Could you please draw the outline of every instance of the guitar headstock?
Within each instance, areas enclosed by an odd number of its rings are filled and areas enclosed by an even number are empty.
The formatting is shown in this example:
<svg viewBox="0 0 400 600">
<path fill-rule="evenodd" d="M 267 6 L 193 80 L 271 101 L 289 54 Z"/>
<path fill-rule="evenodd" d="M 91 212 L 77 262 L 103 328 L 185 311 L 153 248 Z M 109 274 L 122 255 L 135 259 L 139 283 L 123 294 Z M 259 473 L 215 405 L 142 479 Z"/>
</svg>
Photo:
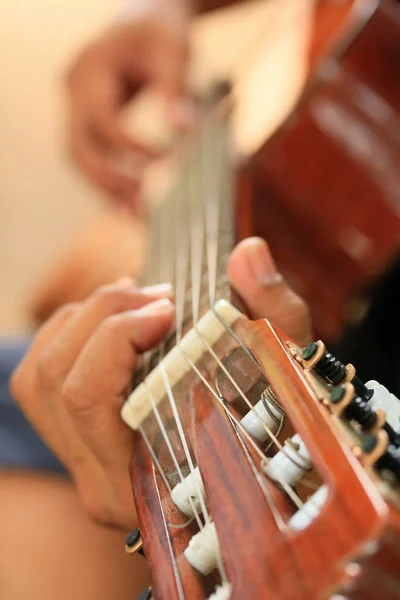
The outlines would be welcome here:
<svg viewBox="0 0 400 600">
<path fill-rule="evenodd" d="M 132 462 L 132 483 L 141 526 L 144 549 L 152 575 L 153 597 L 160 600 L 203 599 L 247 599 L 374 598 L 379 592 L 386 599 L 399 597 L 398 567 L 400 523 L 398 486 L 400 463 L 394 416 L 372 406 L 375 401 L 384 406 L 391 394 L 376 384 L 373 392 L 356 378 L 354 368 L 337 362 L 319 342 L 301 350 L 265 320 L 251 322 L 225 301 L 219 301 L 177 342 L 133 393 L 122 411 L 124 420 L 136 431 L 136 450 Z"/>
</svg>

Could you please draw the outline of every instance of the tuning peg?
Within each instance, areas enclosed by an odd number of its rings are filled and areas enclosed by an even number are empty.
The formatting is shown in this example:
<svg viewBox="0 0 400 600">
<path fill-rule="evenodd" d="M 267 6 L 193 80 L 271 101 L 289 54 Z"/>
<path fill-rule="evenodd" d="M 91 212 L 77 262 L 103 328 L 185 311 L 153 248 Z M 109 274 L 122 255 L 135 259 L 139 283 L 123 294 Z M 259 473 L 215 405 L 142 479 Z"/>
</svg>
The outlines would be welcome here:
<svg viewBox="0 0 400 600">
<path fill-rule="evenodd" d="M 218 557 L 221 553 L 217 534 L 214 522 L 209 522 L 196 534 L 191 539 L 188 546 L 184 551 L 184 555 L 187 561 L 197 570 L 204 575 L 208 575 L 217 567 L 218 561 Z"/>
<path fill-rule="evenodd" d="M 229 600 L 231 596 L 232 588 L 231 584 L 226 582 L 219 585 L 217 586 L 214 592 L 212 595 L 208 597 L 208 600 Z"/>
<path fill-rule="evenodd" d="M 346 377 L 346 366 L 334 357 L 331 353 L 327 352 L 324 344 L 321 341 L 309 343 L 302 351 L 302 362 L 307 369 L 315 369 L 316 372 L 322 376 L 328 378 L 332 383 L 336 385 L 343 381 Z"/>
<path fill-rule="evenodd" d="M 144 557 L 143 543 L 141 537 L 140 530 L 136 527 L 126 538 L 125 545 L 125 549 L 126 553 L 131 554 L 139 553 Z"/>
<path fill-rule="evenodd" d="M 393 444 L 389 444 L 389 439 L 387 433 L 381 429 L 376 435 L 372 434 L 364 437 L 361 442 L 360 446 L 355 448 L 354 452 L 359 458 L 362 463 L 367 467 L 375 467 L 380 471 L 389 471 L 400 480 L 400 448 L 396 448 Z"/>
<path fill-rule="evenodd" d="M 374 390 L 366 387 L 356 374 L 354 366 L 350 364 L 345 365 L 337 359 L 331 353 L 327 351 L 323 342 L 319 340 L 318 342 L 312 342 L 303 348 L 301 357 L 303 366 L 307 369 L 314 369 L 318 374 L 327 379 L 335 385 L 345 381 L 348 381 L 352 383 L 357 394 L 361 398 L 366 401 L 370 400 L 374 394 Z"/>
<path fill-rule="evenodd" d="M 267 463 L 263 468 L 264 473 L 269 477 L 279 483 L 283 481 L 292 487 L 297 486 L 312 466 L 312 463 L 310 455 L 304 443 L 299 435 L 295 434 L 292 438 L 287 439 L 283 449 L 276 453 Z"/>
<path fill-rule="evenodd" d="M 391 443 L 396 447 L 400 447 L 400 436 L 391 426 L 386 419 L 386 414 L 384 410 L 380 408 L 375 409 L 364 399 L 356 395 L 354 386 L 350 383 L 346 383 L 341 385 L 333 387 L 331 391 L 330 401 L 332 412 L 336 414 L 342 414 L 350 420 L 352 419 L 359 423 L 364 431 L 375 432 L 380 429 L 384 429 L 388 435 Z"/>
<path fill-rule="evenodd" d="M 171 497 L 174 503 L 179 509 L 182 512 L 186 515 L 192 517 L 196 512 L 200 514 L 202 512 L 202 508 L 200 500 L 200 497 L 206 497 L 203 481 L 198 467 L 197 466 L 184 480 L 176 485 L 172 491 Z"/>
<path fill-rule="evenodd" d="M 358 457 L 361 463 L 366 467 L 373 467 L 378 464 L 378 462 L 384 455 L 388 447 L 388 437 L 385 431 L 381 430 L 376 434 L 365 435 L 361 440 L 360 444 L 353 449 L 354 454 Z"/>
<path fill-rule="evenodd" d="M 261 395 L 261 400 L 241 419 L 241 423 L 245 430 L 260 442 L 265 442 L 269 437 L 269 431 L 275 434 L 278 430 L 280 431 L 284 422 L 285 414 L 271 386 L 267 386 Z"/>
<path fill-rule="evenodd" d="M 333 387 L 331 391 L 330 402 L 339 412 L 343 412 L 348 419 L 352 419 L 358 422 L 364 430 L 368 430 L 373 431 L 381 428 L 385 425 L 386 419 L 385 411 L 379 409 L 375 411 L 364 399 L 356 395 L 354 386 L 349 383 Z"/>
</svg>

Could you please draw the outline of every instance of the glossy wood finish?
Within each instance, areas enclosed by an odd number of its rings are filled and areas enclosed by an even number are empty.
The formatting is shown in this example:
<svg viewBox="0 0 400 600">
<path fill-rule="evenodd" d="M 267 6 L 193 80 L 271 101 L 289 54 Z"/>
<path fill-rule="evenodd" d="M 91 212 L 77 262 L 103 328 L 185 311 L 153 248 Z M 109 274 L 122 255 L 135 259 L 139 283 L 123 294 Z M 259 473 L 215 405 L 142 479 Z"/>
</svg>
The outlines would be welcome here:
<svg viewBox="0 0 400 600">
<path fill-rule="evenodd" d="M 329 343 L 339 337 L 346 322 L 353 318 L 350 301 L 356 297 L 382 273 L 399 251 L 400 242 L 400 9 L 391 0 L 380 2 L 375 11 L 368 10 L 360 17 L 365 23 L 352 19 L 352 25 L 328 62 L 315 59 L 315 50 L 321 43 L 314 44 L 313 63 L 319 65 L 295 113 L 257 155 L 251 166 L 254 192 L 253 219 L 256 233 L 266 238 L 283 273 L 310 305 L 317 334 Z M 369 2 L 360 5 L 372 7 Z"/>
<path fill-rule="evenodd" d="M 152 461 L 144 441 L 139 434 L 136 434 L 136 444 L 131 466 L 134 495 L 140 523 L 144 549 L 152 577 L 153 594 L 155 598 L 174 600 L 179 600 L 179 592 L 181 588 L 192 600 L 203 600 L 207 597 L 200 578 L 184 559 L 179 561 L 179 570 L 175 557 L 180 557 L 195 531 L 192 526 L 182 529 L 172 529 L 167 527 L 167 521 L 169 516 L 168 505 L 171 501 L 161 478 L 156 476 Z M 178 513 L 173 516 L 171 522 L 185 522 L 185 516 L 180 518 Z"/>
<path fill-rule="evenodd" d="M 343 438 L 336 424 L 304 378 L 300 367 L 288 353 L 285 336 L 264 320 L 253 323 L 243 318 L 235 327 L 236 332 L 256 357 L 293 425 L 307 445 L 317 471 L 329 486 L 329 497 L 318 517 L 303 532 L 294 532 L 277 522 L 249 461 L 249 455 L 255 460 L 256 472 L 260 472 L 259 462 L 246 444 L 241 444 L 225 413 L 202 384 L 198 383 L 188 389 L 189 410 L 193 411 L 191 437 L 205 484 L 209 509 L 217 528 L 226 572 L 233 587 L 232 600 L 249 599 L 311 600 L 336 591 L 352 590 L 350 597 L 368 599 L 371 591 L 380 589 L 385 598 L 394 598 L 399 585 L 397 570 L 400 544 L 399 513 L 388 505 Z M 140 519 L 145 550 L 153 575 L 154 597 L 159 600 L 178 598 L 169 543 L 174 546 L 174 552 L 187 599 L 201 599 L 206 598 L 200 580 L 189 567 L 181 553 L 190 536 L 190 530 L 169 530 L 165 525 L 168 498 L 163 487 L 155 477 L 143 443 L 139 441 L 132 468 L 133 485 Z M 264 482 L 277 504 L 285 522 L 293 511 L 279 490 L 264 478 Z M 355 561 L 361 565 L 360 574 L 351 578 L 345 568 L 347 563 Z"/>
<path fill-rule="evenodd" d="M 288 581 L 294 586 L 300 576 L 286 547 L 285 541 L 279 534 L 278 524 L 274 521 L 266 507 L 266 500 L 251 469 L 250 465 L 224 412 L 219 407 L 215 407 L 214 398 L 201 387 L 195 393 L 196 428 L 195 439 L 198 463 L 204 478 L 209 507 L 218 533 L 226 571 L 233 588 L 231 600 L 239 600 L 243 598 L 263 598 L 267 600 L 275 598 L 280 586 L 275 574 L 281 570 L 286 572 Z"/>
<path fill-rule="evenodd" d="M 248 165 L 243 166 L 239 182 L 237 232 L 238 238 L 255 233 L 266 237 L 285 275 L 310 303 L 318 329 L 329 339 L 335 339 L 346 318 L 348 297 L 377 274 L 396 251 L 399 238 L 398 221 L 386 187 L 395 172 L 399 153 L 395 99 L 387 121 L 383 121 L 371 83 L 365 84 L 362 74 L 371 62 L 363 63 L 362 39 L 378 37 L 384 49 L 397 44 L 395 37 L 382 37 L 386 19 L 393 20 L 385 5 L 367 13 L 348 12 L 356 3 L 349 2 L 334 10 L 336 17 L 330 20 L 325 11 L 324 34 L 315 40 L 310 61 L 319 68 L 296 113 Z M 354 600 L 365 600 L 380 597 L 390 600 L 400 597 L 398 566 L 400 542 L 399 512 L 378 490 L 374 476 L 365 471 L 344 439 L 338 426 L 304 378 L 300 367 L 288 353 L 285 336 L 265 321 L 250 323 L 243 317 L 234 329 L 257 359 L 296 431 L 300 433 L 311 455 L 318 474 L 329 487 L 329 498 L 318 516 L 303 532 L 294 532 L 285 525 L 294 508 L 281 491 L 262 475 L 264 494 L 259 482 L 261 467 L 258 456 L 239 435 L 208 389 L 192 380 L 186 387 L 187 401 L 185 412 L 191 443 L 204 480 L 208 506 L 218 532 L 226 573 L 233 586 L 231 600 L 315 600 L 341 593 Z M 132 465 L 132 479 L 145 548 L 153 578 L 153 594 L 156 600 L 178 600 L 176 568 L 187 599 L 205 600 L 213 585 L 195 574 L 182 555 L 193 529 L 168 529 L 166 519 L 185 518 L 175 514 L 162 482 L 155 476 L 144 442 L 139 439 Z M 341 9 L 346 40 L 332 63 L 321 62 L 321 56 L 332 47 Z M 379 149 L 388 160 L 377 174 L 375 161 L 367 154 L 362 143 L 356 144 L 361 135 L 369 148 Z M 271 509 L 270 493 L 284 518 L 281 524 Z M 343 131 L 331 117 L 339 113 L 348 119 Z M 216 368 L 205 361 L 201 369 L 213 380 Z M 385 92 L 382 82 L 379 93 L 392 102 L 391 84 Z M 350 238 L 355 238 L 359 246 L 352 250 Z M 371 61 L 380 73 L 378 57 Z M 360 568 L 346 568 L 355 561 Z M 249 203 L 250 193 L 254 193 L 255 202 Z"/>
<path fill-rule="evenodd" d="M 370 539 L 379 539 L 385 526 L 390 521 L 390 513 L 375 486 L 341 437 L 326 409 L 313 394 L 294 361 L 288 355 L 285 346 L 286 336 L 276 331 L 264 320 L 248 327 L 243 333 L 250 348 L 262 366 L 290 420 L 303 439 L 312 457 L 316 469 L 330 488 L 330 495 L 320 514 L 305 531 L 298 533 L 287 533 L 293 551 L 298 559 L 304 558 L 302 575 L 310 590 L 312 599 L 330 586 L 334 578 L 340 587 L 340 570 L 345 564 L 344 559 L 363 554 L 363 545 Z M 288 597 L 307 598 L 307 594 L 295 596 L 291 590 Z M 301 551 L 306 539 L 309 545 L 306 553 Z"/>
</svg>

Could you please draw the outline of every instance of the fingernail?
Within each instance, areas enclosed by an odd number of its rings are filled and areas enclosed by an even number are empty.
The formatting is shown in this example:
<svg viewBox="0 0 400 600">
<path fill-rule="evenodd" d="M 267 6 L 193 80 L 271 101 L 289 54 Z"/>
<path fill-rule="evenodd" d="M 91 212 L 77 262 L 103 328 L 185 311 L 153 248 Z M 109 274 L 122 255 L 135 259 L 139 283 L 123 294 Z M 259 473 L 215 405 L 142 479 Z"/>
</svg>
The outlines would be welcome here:
<svg viewBox="0 0 400 600">
<path fill-rule="evenodd" d="M 172 312 L 174 307 L 171 301 L 166 298 L 162 298 L 144 306 L 134 312 L 143 316 L 151 316 L 155 315 L 168 314 Z"/>
<path fill-rule="evenodd" d="M 270 285 L 273 283 L 279 283 L 282 279 L 282 275 L 278 272 L 267 245 L 261 238 L 250 238 L 247 242 L 247 248 L 249 264 L 254 276 L 262 285 Z"/>
<path fill-rule="evenodd" d="M 168 283 L 164 283 L 148 286 L 141 288 L 141 292 L 146 295 L 159 296 L 173 296 L 173 288 L 172 284 L 167 282 Z"/>
<path fill-rule="evenodd" d="M 136 282 L 134 278 L 128 276 L 124 276 L 120 278 L 115 282 L 117 286 L 122 287 L 129 288 L 134 287 L 136 286 Z"/>
</svg>

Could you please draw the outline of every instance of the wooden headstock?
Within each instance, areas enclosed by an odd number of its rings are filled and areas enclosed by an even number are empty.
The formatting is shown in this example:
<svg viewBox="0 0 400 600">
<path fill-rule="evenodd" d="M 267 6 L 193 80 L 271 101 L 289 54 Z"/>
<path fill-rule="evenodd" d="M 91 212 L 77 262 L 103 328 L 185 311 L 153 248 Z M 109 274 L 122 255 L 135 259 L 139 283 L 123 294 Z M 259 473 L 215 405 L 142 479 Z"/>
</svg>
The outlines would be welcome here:
<svg viewBox="0 0 400 600">
<path fill-rule="evenodd" d="M 382 428 L 385 419 L 377 420 L 375 453 L 361 450 L 366 434 L 330 401 L 329 381 L 308 367 L 316 361 L 304 361 L 299 349 L 266 320 L 252 322 L 222 301 L 196 325 L 196 334 L 202 339 L 203 351 L 195 348 L 193 329 L 181 341 L 183 362 L 179 364 L 177 348 L 164 359 L 164 379 L 174 377 L 171 387 L 162 393 L 156 368 L 149 385 L 153 406 L 157 406 L 183 474 L 190 473 L 176 425 L 172 423 L 170 396 L 174 397 L 185 439 L 195 468 L 200 471 L 208 517 L 201 516 L 201 525 L 210 518 L 215 525 L 222 562 L 207 576 L 202 575 L 188 562 L 186 549 L 199 527 L 178 509 L 167 487 L 180 480 L 156 429 L 159 425 L 152 414 L 136 424 L 146 439 L 137 433 L 135 454 L 132 461 L 132 483 L 141 526 L 145 553 L 152 573 L 153 597 L 160 600 L 207 599 L 221 579 L 227 582 L 215 598 L 286 599 L 332 598 L 341 593 L 347 598 L 374 598 L 381 592 L 385 599 L 399 598 L 400 585 L 397 571 L 400 548 L 399 496 L 394 477 L 374 467 L 387 446 L 387 435 Z M 261 392 L 265 407 L 277 417 L 274 438 L 282 446 L 280 451 L 270 439 L 261 442 L 255 421 L 245 431 L 243 415 L 250 412 L 244 396 L 257 408 Z M 123 417 L 128 423 L 136 402 L 131 400 Z M 161 477 L 154 463 L 154 454 L 167 477 Z M 302 481 L 295 482 L 291 468 L 305 476 Z M 354 377 L 354 371 L 348 367 L 343 382 Z M 280 422 L 277 406 L 285 413 L 285 423 Z M 192 486 L 192 498 L 196 503 L 196 489 Z M 213 536 L 207 540 L 213 550 Z M 275 474 L 268 466 L 276 464 Z"/>
</svg>

